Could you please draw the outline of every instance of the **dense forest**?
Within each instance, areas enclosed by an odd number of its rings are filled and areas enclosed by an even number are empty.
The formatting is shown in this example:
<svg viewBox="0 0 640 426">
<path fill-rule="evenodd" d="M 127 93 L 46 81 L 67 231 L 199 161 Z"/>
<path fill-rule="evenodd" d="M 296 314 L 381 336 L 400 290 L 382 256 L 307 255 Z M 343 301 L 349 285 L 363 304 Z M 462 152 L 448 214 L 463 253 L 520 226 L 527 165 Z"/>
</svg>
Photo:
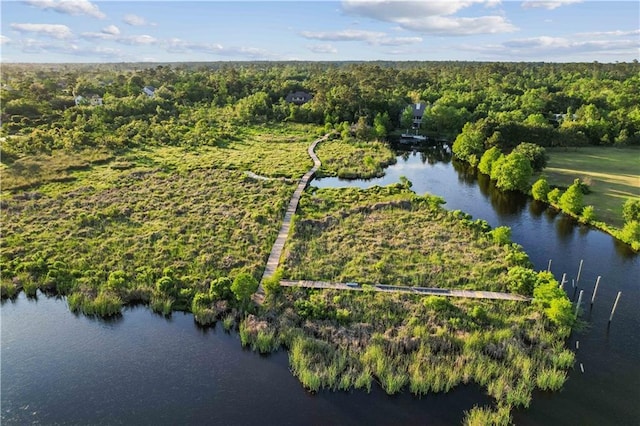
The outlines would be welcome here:
<svg viewBox="0 0 640 426">
<path fill-rule="evenodd" d="M 334 127 L 348 123 L 360 123 L 363 137 L 383 137 L 392 130 L 403 128 L 403 112 L 411 102 L 425 102 L 426 108 L 421 126 L 423 133 L 453 140 L 467 123 L 484 136 L 486 149 L 494 145 L 507 152 L 524 141 L 542 146 L 617 145 L 640 145 L 640 66 L 637 62 L 616 64 L 478 63 L 439 62 L 377 63 L 291 63 L 259 62 L 168 65 L 115 64 L 107 65 L 3 65 L 1 103 L 3 141 L 2 161 L 6 163 L 27 154 L 92 147 L 116 149 L 145 145 L 213 145 L 233 135 L 235 126 L 273 121 L 319 124 Z M 311 101 L 299 106 L 285 100 L 287 94 L 301 90 L 314 96 Z M 143 87 L 155 88 L 153 97 L 143 93 Z"/>
</svg>

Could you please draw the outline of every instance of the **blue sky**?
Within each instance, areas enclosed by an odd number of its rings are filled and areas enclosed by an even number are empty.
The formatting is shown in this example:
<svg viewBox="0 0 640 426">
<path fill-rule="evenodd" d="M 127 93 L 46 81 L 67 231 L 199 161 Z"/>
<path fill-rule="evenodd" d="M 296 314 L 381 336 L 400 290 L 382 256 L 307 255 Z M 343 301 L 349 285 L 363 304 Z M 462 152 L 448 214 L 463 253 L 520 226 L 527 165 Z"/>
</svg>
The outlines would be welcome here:
<svg viewBox="0 0 640 426">
<path fill-rule="evenodd" d="M 0 48 L 2 62 L 89 62 L 299 60 L 330 61 L 355 60 L 466 60 L 470 61 L 627 62 L 640 58 L 640 1 L 529 0 L 517 1 L 483 0 L 461 0 L 412 2 L 391 0 L 299 1 L 173 1 L 1 0 Z"/>
</svg>

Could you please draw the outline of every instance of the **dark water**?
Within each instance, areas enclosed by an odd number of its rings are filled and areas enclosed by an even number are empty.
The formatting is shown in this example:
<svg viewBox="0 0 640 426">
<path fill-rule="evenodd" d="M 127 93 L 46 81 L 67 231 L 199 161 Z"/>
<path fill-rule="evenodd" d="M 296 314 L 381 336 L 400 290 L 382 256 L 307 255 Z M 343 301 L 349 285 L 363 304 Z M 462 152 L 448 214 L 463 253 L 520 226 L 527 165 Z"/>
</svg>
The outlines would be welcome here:
<svg viewBox="0 0 640 426">
<path fill-rule="evenodd" d="M 490 401 L 476 386 L 460 387 L 446 395 L 430 395 L 420 400 L 405 393 L 391 398 L 375 387 L 370 395 L 363 392 L 307 394 L 288 370 L 287 357 L 282 351 L 266 358 L 241 349 L 238 336 L 227 334 L 219 328 L 205 331 L 195 325 L 191 315 L 175 314 L 169 321 L 142 308 L 128 308 L 118 320 L 107 322 L 70 314 L 64 300 L 42 297 L 30 302 L 22 294 L 16 301 L 3 303 L 1 311 L 1 398 L 2 424 L 263 424 L 267 425 L 330 424 L 439 425 L 460 424 L 464 412 L 475 404 L 486 405 Z M 408 177 L 417 193 L 429 192 L 446 198 L 446 208 L 463 210 L 496 226 L 510 225 L 513 239 L 524 247 L 537 269 L 547 269 L 548 259 L 553 259 L 551 269 L 559 277 L 566 271 L 570 279 L 576 276 L 580 259 L 585 259 L 579 284 L 584 290 L 586 329 L 573 334 L 568 344 L 573 348 L 579 339 L 575 368 L 560 393 L 535 393 L 530 408 L 513 413 L 517 425 L 640 425 L 640 258 L 606 234 L 579 225 L 520 195 L 499 193 L 484 178 L 479 181 L 461 165 L 452 163 L 446 151 L 440 150 L 429 153 L 405 153 L 383 178 L 371 181 L 342 182 L 331 178 L 312 183 L 319 186 L 366 186 L 393 183 L 402 175 Z M 623 292 L 610 329 L 606 323 L 617 291 Z M 602 276 L 593 310 L 588 305 L 597 275 Z"/>
<path fill-rule="evenodd" d="M 119 320 L 107 322 L 70 314 L 64 300 L 40 296 L 36 302 L 27 300 L 22 293 L 15 302 L 4 302 L 1 309 L 2 331 L 1 404 L 2 424 L 106 424 L 149 425 L 210 424 L 231 425 L 426 424 L 443 425 L 460 423 L 463 411 L 471 408 L 475 403 L 490 404 L 487 397 L 477 398 L 481 391 L 475 386 L 461 387 L 447 395 L 432 395 L 419 400 L 407 394 L 389 397 L 376 387 L 369 395 L 363 392 L 324 392 L 310 396 L 289 372 L 287 355 L 282 351 L 266 358 L 241 348 L 238 336 L 224 332 L 220 327 L 205 330 L 196 326 L 191 315 L 177 313 L 169 321 L 142 307 L 127 309 Z"/>
</svg>

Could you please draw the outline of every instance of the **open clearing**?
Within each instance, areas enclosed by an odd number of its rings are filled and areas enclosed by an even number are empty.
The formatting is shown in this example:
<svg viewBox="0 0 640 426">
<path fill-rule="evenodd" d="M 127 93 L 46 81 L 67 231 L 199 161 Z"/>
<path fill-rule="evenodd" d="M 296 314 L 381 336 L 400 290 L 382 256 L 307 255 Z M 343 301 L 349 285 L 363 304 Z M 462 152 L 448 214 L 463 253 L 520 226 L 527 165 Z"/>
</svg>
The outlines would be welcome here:
<svg viewBox="0 0 640 426">
<path fill-rule="evenodd" d="M 568 187 L 576 177 L 589 185 L 591 193 L 584 196 L 584 205 L 594 205 L 597 220 L 603 221 L 618 227 L 622 227 L 622 205 L 627 198 L 634 197 L 640 197 L 640 148 L 583 147 L 579 148 L 548 149 L 549 163 L 543 173 L 551 185 L 562 187 Z"/>
</svg>

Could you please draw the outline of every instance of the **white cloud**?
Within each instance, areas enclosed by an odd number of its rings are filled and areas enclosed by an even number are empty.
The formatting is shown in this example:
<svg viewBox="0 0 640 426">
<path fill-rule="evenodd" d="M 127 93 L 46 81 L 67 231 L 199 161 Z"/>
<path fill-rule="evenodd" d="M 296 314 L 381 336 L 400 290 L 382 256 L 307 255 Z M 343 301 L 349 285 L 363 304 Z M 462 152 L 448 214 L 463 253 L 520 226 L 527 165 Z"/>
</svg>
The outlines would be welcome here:
<svg viewBox="0 0 640 426">
<path fill-rule="evenodd" d="M 12 23 L 10 26 L 13 30 L 23 33 L 34 33 L 60 39 L 71 38 L 73 35 L 69 27 L 65 25 L 55 24 Z"/>
<path fill-rule="evenodd" d="M 134 45 L 147 45 L 154 44 L 159 40 L 149 35 L 135 35 L 129 36 L 119 37 L 116 41 L 123 44 Z"/>
<path fill-rule="evenodd" d="M 110 25 L 102 29 L 102 33 L 113 35 L 119 35 L 120 33 L 120 31 L 118 27 L 114 25 Z"/>
<path fill-rule="evenodd" d="M 0 35 L 0 45 L 3 45 L 11 42 L 11 39 L 3 35 Z"/>
<path fill-rule="evenodd" d="M 336 48 L 330 44 L 319 44 L 315 45 L 307 46 L 307 47 L 310 51 L 314 53 L 325 54 L 329 53 L 330 54 L 334 54 L 338 53 L 338 52 L 337 48 Z"/>
<path fill-rule="evenodd" d="M 94 4 L 87 0 L 24 0 L 24 3 L 45 10 L 52 10 L 56 12 L 75 16 L 82 15 L 86 15 L 101 19 L 106 18 L 106 15 Z"/>
<path fill-rule="evenodd" d="M 473 0 L 429 1 L 360 0 L 343 0 L 342 7 L 346 13 L 362 16 L 381 21 L 393 23 L 404 29 L 428 34 L 451 35 L 464 35 L 511 32 L 518 29 L 503 16 L 498 14 L 494 15 L 471 17 L 464 17 L 454 16 L 457 12 L 474 5 L 484 5 L 488 7 L 494 7 L 501 3 L 497 0 Z"/>
<path fill-rule="evenodd" d="M 134 14 L 128 14 L 123 17 L 123 21 L 127 24 L 133 26 L 143 26 L 148 25 L 148 24 L 145 18 L 139 16 Z"/>
<path fill-rule="evenodd" d="M 107 27 L 100 32 L 86 32 L 79 35 L 86 40 L 104 40 L 113 41 L 121 44 L 130 45 L 147 45 L 156 44 L 159 40 L 149 35 L 120 35 L 119 29 Z"/>
<path fill-rule="evenodd" d="M 554 0 L 550 1 L 544 0 L 525 0 L 522 4 L 522 8 L 546 8 L 544 9 L 552 10 L 562 6 L 578 3 L 580 3 L 584 0 Z"/>
<path fill-rule="evenodd" d="M 227 57 L 239 57 L 243 59 L 254 60 L 268 60 L 281 59 L 279 56 L 262 49 L 250 47 L 239 47 L 235 46 L 227 47 L 217 43 L 204 43 L 190 42 L 177 38 L 172 38 L 159 43 L 169 53 L 183 54 L 193 52 L 198 52 Z"/>
<path fill-rule="evenodd" d="M 596 55 L 608 56 L 631 57 L 637 56 L 638 49 L 640 49 L 640 41 L 636 39 L 583 40 L 576 37 L 569 38 L 561 37 L 540 36 L 535 37 L 511 40 L 498 44 L 480 46 L 474 45 L 457 46 L 458 49 L 476 52 L 492 58 L 528 60 L 546 59 L 555 57 L 563 60 L 567 57 L 578 57 L 583 55 L 591 59 Z"/>
<path fill-rule="evenodd" d="M 83 57 L 98 57 L 104 60 L 134 60 L 135 58 L 125 55 L 121 50 L 99 46 L 92 45 L 86 46 L 82 46 L 75 43 L 55 42 L 47 42 L 31 39 L 26 39 L 21 41 L 21 50 L 25 53 L 42 55 L 51 54 L 59 54 Z"/>
<path fill-rule="evenodd" d="M 589 32 L 581 33 L 577 33 L 576 36 L 585 37 L 603 37 L 614 36 L 616 37 L 621 36 L 640 35 L 640 29 L 635 29 L 637 30 L 623 31 L 619 30 L 613 31 Z"/>
<path fill-rule="evenodd" d="M 422 41 L 422 37 L 389 37 L 385 32 L 380 32 L 361 30 L 344 30 L 340 31 L 319 32 L 305 31 L 300 32 L 301 36 L 308 39 L 327 41 L 362 41 L 372 45 L 379 45 L 394 46 L 418 43 Z"/>
</svg>

